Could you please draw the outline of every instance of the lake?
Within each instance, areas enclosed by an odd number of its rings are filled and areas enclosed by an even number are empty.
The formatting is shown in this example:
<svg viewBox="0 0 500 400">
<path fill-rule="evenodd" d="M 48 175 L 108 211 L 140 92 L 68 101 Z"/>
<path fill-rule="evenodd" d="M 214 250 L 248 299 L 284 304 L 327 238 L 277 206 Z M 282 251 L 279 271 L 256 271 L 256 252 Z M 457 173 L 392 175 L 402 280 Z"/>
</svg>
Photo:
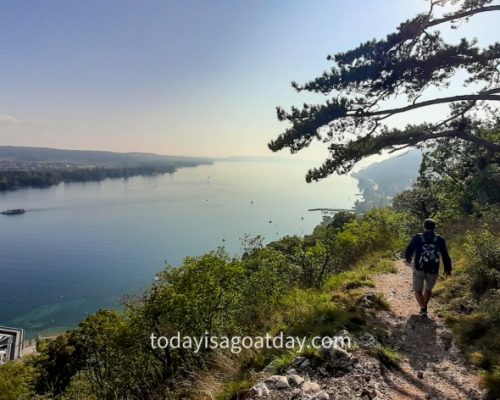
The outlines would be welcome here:
<svg viewBox="0 0 500 400">
<path fill-rule="evenodd" d="M 25 328 L 29 336 L 53 333 L 74 326 L 87 315 L 102 307 L 119 307 L 121 298 L 128 293 L 139 293 L 153 281 L 155 273 L 161 270 L 166 262 L 178 266 L 185 256 L 195 256 L 224 245 L 230 254 L 241 254 L 239 239 L 245 234 L 261 235 L 269 242 L 285 235 L 302 235 L 310 232 L 321 220 L 321 212 L 308 212 L 309 208 L 323 207 L 352 208 L 357 191 L 357 181 L 349 176 L 333 176 L 318 183 L 305 184 L 304 177 L 310 164 L 302 161 L 224 161 L 192 168 L 183 168 L 172 174 L 124 179 L 110 179 L 99 182 L 62 184 L 46 189 L 24 189 L 0 194 L 0 209 L 25 208 L 27 213 L 15 216 L 0 216 L 0 325 Z"/>
</svg>

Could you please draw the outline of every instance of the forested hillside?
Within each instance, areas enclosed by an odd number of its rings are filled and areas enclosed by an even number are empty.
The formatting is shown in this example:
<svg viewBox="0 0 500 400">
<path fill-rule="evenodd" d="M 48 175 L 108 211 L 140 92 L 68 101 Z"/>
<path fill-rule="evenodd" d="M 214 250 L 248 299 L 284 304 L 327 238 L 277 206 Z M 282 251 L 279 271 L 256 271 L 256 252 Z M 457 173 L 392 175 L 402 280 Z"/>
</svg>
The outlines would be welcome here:
<svg viewBox="0 0 500 400">
<path fill-rule="evenodd" d="M 147 153 L 122 153 L 98 151 L 65 150 L 44 148 L 0 146 L 0 191 L 16 189 L 26 187 L 47 187 L 63 182 L 75 182 L 98 181 L 108 178 L 115 178 L 167 173 L 174 173 L 178 167 L 192 167 L 197 165 L 211 163 L 210 159 L 172 156 L 165 156 Z"/>
</svg>

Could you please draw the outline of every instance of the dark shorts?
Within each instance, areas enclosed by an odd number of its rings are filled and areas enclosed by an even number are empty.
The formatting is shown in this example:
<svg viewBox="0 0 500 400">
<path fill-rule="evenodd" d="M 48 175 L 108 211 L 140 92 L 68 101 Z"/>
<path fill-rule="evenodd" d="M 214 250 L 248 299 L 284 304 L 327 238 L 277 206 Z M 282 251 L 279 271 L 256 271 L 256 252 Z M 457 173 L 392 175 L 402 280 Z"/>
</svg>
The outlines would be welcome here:
<svg viewBox="0 0 500 400">
<path fill-rule="evenodd" d="M 432 290 L 438 278 L 438 274 L 433 274 L 427 273 L 413 269 L 413 291 Z"/>
</svg>

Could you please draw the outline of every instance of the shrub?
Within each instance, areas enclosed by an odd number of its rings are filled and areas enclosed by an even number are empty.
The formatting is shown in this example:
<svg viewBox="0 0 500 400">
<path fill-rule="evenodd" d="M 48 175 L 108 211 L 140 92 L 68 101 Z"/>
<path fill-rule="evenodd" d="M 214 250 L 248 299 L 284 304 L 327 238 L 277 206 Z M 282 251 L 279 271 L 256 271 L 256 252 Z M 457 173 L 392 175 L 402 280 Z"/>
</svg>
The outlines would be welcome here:
<svg viewBox="0 0 500 400">
<path fill-rule="evenodd" d="M 34 378 L 35 380 L 34 370 L 30 367 L 23 363 L 10 361 L 1 366 L 0 367 L 0 400 L 17 400 L 23 398 L 30 398 L 34 396 Z"/>
</svg>

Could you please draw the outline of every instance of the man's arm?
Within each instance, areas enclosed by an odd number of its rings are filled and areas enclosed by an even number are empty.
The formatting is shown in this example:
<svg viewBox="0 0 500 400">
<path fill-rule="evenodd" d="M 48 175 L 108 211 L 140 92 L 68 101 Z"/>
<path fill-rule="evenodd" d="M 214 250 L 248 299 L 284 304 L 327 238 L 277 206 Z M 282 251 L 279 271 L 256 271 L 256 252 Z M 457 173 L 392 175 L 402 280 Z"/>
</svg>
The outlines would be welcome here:
<svg viewBox="0 0 500 400">
<path fill-rule="evenodd" d="M 413 255 L 415 251 L 415 245 L 417 236 L 414 236 L 407 247 L 405 251 L 405 259 L 407 263 L 411 263 Z"/>
<path fill-rule="evenodd" d="M 448 252 L 445 240 L 441 236 L 441 248 L 440 250 L 441 256 L 443 260 L 444 270 L 446 274 L 451 274 L 452 268 L 452 262 Z"/>
</svg>

